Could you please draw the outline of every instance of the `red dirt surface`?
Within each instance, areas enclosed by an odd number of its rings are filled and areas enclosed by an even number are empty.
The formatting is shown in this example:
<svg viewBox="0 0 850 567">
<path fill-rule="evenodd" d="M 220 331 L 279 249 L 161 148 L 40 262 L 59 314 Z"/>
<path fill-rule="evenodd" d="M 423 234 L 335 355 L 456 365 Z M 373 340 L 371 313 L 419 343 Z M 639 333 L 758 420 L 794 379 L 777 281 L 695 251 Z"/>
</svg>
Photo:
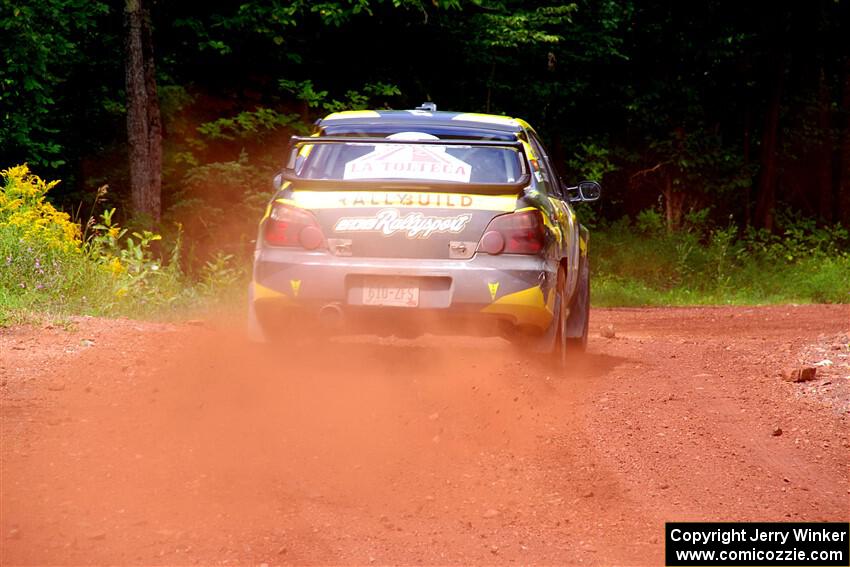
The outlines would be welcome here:
<svg viewBox="0 0 850 567">
<path fill-rule="evenodd" d="M 3 565 L 258 564 L 574 564 L 662 565 L 664 521 L 847 521 L 850 511 L 850 404 L 813 395 L 819 385 L 786 383 L 776 373 L 796 363 L 806 345 L 850 331 L 849 306 L 782 306 L 753 308 L 640 309 L 593 310 L 589 351 L 565 376 L 523 358 L 500 341 L 426 337 L 418 340 L 359 339 L 315 345 L 293 356 L 247 343 L 237 330 L 212 323 L 202 326 L 153 324 L 124 320 L 78 319 L 72 330 L 30 327 L 0 330 L 0 380 L 2 428 L 0 499 L 0 561 Z M 830 383 L 850 380 L 845 344 L 831 366 Z M 598 336 L 611 323 L 617 331 L 613 340 Z"/>
</svg>

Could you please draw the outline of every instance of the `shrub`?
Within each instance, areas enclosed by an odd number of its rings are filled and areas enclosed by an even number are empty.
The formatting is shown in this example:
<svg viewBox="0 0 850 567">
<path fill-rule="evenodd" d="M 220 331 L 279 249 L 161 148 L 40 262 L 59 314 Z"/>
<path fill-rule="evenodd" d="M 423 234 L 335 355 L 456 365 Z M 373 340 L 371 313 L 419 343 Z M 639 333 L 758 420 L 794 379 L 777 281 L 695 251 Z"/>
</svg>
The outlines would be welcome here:
<svg viewBox="0 0 850 567">
<path fill-rule="evenodd" d="M 27 165 L 19 165 L 2 171 L 3 186 L 0 190 L 0 225 L 4 226 L 8 235 L 14 233 L 29 245 L 61 252 L 72 253 L 80 250 L 80 226 L 72 221 L 67 213 L 58 211 L 46 199 L 48 191 L 57 185 L 58 181 L 46 182 L 30 172 Z"/>
<path fill-rule="evenodd" d="M 103 212 L 98 223 L 92 219 L 87 223 L 85 232 L 65 213 L 56 210 L 47 199 L 47 194 L 58 182 L 46 182 L 30 172 L 26 165 L 4 169 L 0 189 L 0 324 L 4 324 L 15 310 L 29 309 L 75 313 L 142 315 L 181 300 L 191 304 L 196 295 L 183 276 L 176 260 L 179 249 L 179 238 L 169 261 L 165 262 L 153 252 L 152 244 L 161 239 L 160 235 L 144 230 L 129 233 L 113 220 L 115 208 Z"/>
<path fill-rule="evenodd" d="M 0 188 L 0 271 L 0 287 L 3 291 L 3 300 L 0 306 L 15 302 L 30 303 L 36 299 L 63 295 L 67 288 L 67 276 L 70 267 L 82 262 L 80 227 L 65 213 L 56 210 L 46 199 L 47 192 L 59 182 L 47 182 L 32 174 L 25 164 L 0 171 L 3 182 Z"/>
<path fill-rule="evenodd" d="M 819 227 L 811 220 L 790 216 L 783 219 L 783 234 L 775 234 L 750 228 L 741 233 L 734 224 L 721 228 L 710 228 L 705 219 L 695 216 L 678 232 L 666 233 L 659 215 L 652 210 L 639 214 L 634 231 L 630 219 L 625 218 L 593 233 L 591 243 L 594 274 L 594 303 L 598 305 L 652 305 L 730 303 L 823 302 L 850 303 L 850 235 L 842 226 Z"/>
</svg>

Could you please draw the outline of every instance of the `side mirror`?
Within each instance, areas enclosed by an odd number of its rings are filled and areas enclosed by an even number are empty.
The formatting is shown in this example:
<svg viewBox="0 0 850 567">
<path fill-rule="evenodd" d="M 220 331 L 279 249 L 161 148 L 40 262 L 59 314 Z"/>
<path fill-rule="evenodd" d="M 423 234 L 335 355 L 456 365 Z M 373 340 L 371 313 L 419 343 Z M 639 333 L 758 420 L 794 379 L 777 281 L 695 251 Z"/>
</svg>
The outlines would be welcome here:
<svg viewBox="0 0 850 567">
<path fill-rule="evenodd" d="M 600 184 L 594 181 L 586 181 L 588 180 L 580 182 L 577 186 L 566 187 L 565 193 L 569 201 L 574 202 L 589 202 L 598 200 L 601 193 L 601 188 Z"/>
<path fill-rule="evenodd" d="M 598 200 L 601 194 L 601 187 L 599 183 L 594 181 L 586 181 L 579 182 L 578 189 L 579 195 L 582 201 L 589 202 Z"/>
</svg>

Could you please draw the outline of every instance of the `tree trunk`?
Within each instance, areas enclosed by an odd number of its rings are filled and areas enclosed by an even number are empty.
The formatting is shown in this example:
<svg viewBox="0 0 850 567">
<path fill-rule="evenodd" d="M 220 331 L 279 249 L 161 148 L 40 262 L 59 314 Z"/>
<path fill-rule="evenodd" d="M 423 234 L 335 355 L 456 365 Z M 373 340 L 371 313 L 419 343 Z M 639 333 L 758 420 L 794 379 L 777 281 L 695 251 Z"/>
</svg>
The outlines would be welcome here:
<svg viewBox="0 0 850 567">
<path fill-rule="evenodd" d="M 778 53 L 774 55 L 772 85 L 765 120 L 764 130 L 762 134 L 762 142 L 760 163 L 761 167 L 758 182 L 758 198 L 756 206 L 755 221 L 761 227 L 772 231 L 774 223 L 774 211 L 776 199 L 776 190 L 778 182 L 778 142 L 780 109 L 784 78 L 784 57 Z"/>
<path fill-rule="evenodd" d="M 153 220 L 158 221 L 161 213 L 161 169 L 162 159 L 161 136 L 161 122 L 156 87 L 152 37 L 150 25 L 150 13 L 145 0 L 126 0 L 125 9 L 126 43 L 126 66 L 125 73 L 127 97 L 127 121 L 129 153 L 131 202 L 134 213 L 150 216 Z"/>
<path fill-rule="evenodd" d="M 150 9 L 146 7 L 142 21 L 142 42 L 144 61 L 145 88 L 147 95 L 147 115 L 149 127 L 148 140 L 150 167 L 150 186 L 152 187 L 151 214 L 158 222 L 161 214 L 162 140 L 162 127 L 156 80 L 156 71 Z"/>
<path fill-rule="evenodd" d="M 663 174 L 663 181 L 662 193 L 664 197 L 667 232 L 672 233 L 677 231 L 681 228 L 684 209 L 685 194 L 675 190 L 672 176 L 669 171 Z"/>
<path fill-rule="evenodd" d="M 494 80 L 495 77 L 496 63 L 494 60 L 491 64 L 490 75 L 487 84 L 486 103 L 485 108 L 485 112 L 489 114 L 491 111 L 491 97 Z"/>
<path fill-rule="evenodd" d="M 745 171 L 749 170 L 751 155 L 751 125 L 752 127 L 751 111 L 748 103 L 745 111 L 744 118 L 743 145 L 743 164 Z M 745 192 L 745 226 L 749 227 L 752 223 L 752 183 L 748 183 Z"/>
<path fill-rule="evenodd" d="M 844 79 L 842 99 L 842 113 L 844 117 L 844 125 L 840 149 L 839 162 L 840 160 L 838 187 L 838 204 L 839 212 L 838 219 L 845 227 L 850 228 L 850 55 L 845 59 L 844 72 Z"/>
<path fill-rule="evenodd" d="M 833 220 L 833 186 L 832 171 L 833 143 L 831 131 L 831 103 L 828 83 L 825 73 L 822 67 L 819 76 L 817 123 L 819 139 L 815 163 L 816 170 L 815 175 L 817 194 L 818 219 L 827 224 L 831 224 Z"/>
</svg>

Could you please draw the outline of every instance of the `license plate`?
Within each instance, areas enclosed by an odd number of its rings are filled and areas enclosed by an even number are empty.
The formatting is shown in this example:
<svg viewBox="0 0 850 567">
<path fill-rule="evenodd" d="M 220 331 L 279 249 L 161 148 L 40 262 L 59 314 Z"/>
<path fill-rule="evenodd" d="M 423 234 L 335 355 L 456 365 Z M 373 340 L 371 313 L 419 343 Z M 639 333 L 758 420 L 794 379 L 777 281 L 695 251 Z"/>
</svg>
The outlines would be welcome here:
<svg viewBox="0 0 850 567">
<path fill-rule="evenodd" d="M 419 303 L 419 288 L 415 279 L 399 278 L 365 278 L 363 289 L 363 304 L 375 306 L 417 307 Z"/>
</svg>

